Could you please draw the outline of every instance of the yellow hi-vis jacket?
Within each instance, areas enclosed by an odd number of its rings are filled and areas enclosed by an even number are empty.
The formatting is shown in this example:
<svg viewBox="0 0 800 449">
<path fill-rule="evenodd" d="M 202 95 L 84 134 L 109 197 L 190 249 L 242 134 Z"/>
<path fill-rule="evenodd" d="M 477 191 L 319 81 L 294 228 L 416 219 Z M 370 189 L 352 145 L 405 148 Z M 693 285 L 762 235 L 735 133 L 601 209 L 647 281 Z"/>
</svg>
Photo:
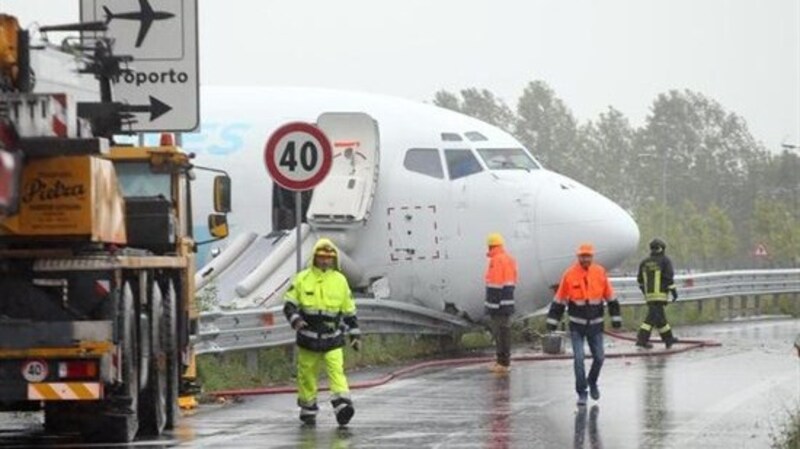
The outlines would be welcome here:
<svg viewBox="0 0 800 449">
<path fill-rule="evenodd" d="M 344 336 L 347 331 L 353 338 L 360 335 L 356 314 L 356 307 L 346 278 L 339 270 L 339 251 L 329 239 L 321 238 L 315 245 L 308 268 L 300 272 L 295 276 L 289 289 L 285 295 L 284 314 L 292 326 L 299 318 L 306 322 L 307 326 L 298 330 L 296 340 L 298 346 L 312 351 L 323 352 L 344 346 L 345 342 Z M 314 254 L 321 250 L 335 253 L 335 269 L 324 271 L 314 266 Z"/>
</svg>

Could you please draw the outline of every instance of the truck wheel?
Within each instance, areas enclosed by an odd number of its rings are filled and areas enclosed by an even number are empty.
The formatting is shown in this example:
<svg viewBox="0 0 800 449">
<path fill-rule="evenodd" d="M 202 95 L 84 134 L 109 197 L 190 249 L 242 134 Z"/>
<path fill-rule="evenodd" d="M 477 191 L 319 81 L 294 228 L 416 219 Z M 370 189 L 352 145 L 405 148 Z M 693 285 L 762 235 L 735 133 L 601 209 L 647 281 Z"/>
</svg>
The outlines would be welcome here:
<svg viewBox="0 0 800 449">
<path fill-rule="evenodd" d="M 165 285 L 165 295 L 163 299 L 163 316 L 162 339 L 164 352 L 166 353 L 166 372 L 167 376 L 166 407 L 166 429 L 173 429 L 177 423 L 180 409 L 178 404 L 180 379 L 180 358 L 177 327 L 177 300 L 176 293 L 173 282 L 170 279 Z"/>
<path fill-rule="evenodd" d="M 84 422 L 82 432 L 87 440 L 94 442 L 125 443 L 133 441 L 139 428 L 139 422 L 137 414 L 139 392 L 137 358 L 137 347 L 136 318 L 133 295 L 130 287 L 126 282 L 122 289 L 118 312 L 118 319 L 122 337 L 122 357 L 123 383 L 122 387 L 109 395 L 106 400 L 107 404 L 102 411 L 101 415 Z"/>
<path fill-rule="evenodd" d="M 141 435 L 156 436 L 161 434 L 166 424 L 167 394 L 167 359 L 163 339 L 162 330 L 164 326 L 163 297 L 160 288 L 156 282 L 151 282 L 149 290 L 149 299 L 150 309 L 148 314 L 150 318 L 149 322 L 150 332 L 150 354 L 148 384 L 141 392 L 139 406 L 139 418 L 141 425 Z"/>
</svg>

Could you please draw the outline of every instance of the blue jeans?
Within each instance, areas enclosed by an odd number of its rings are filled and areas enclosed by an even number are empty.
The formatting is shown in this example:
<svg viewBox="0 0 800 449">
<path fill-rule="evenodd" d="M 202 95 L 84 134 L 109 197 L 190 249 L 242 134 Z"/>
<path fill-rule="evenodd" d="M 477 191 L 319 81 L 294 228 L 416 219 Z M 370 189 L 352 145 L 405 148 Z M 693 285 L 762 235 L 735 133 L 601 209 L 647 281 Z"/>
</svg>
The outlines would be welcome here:
<svg viewBox="0 0 800 449">
<path fill-rule="evenodd" d="M 604 359 L 603 336 L 603 331 L 589 334 L 579 330 L 571 330 L 571 337 L 574 360 L 574 368 L 576 392 L 580 396 L 585 397 L 587 394 L 587 389 L 588 385 L 596 385 Z M 592 364 L 589 372 L 588 379 L 585 373 L 584 361 L 585 357 L 584 348 L 584 339 L 587 341 L 592 355 Z"/>
</svg>

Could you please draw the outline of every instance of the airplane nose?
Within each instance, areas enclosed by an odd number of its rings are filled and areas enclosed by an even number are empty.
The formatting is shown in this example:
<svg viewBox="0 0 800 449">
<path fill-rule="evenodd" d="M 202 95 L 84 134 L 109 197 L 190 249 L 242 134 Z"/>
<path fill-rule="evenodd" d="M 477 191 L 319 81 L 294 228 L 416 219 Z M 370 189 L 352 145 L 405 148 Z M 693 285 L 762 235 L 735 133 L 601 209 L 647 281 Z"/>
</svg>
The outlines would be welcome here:
<svg viewBox="0 0 800 449">
<path fill-rule="evenodd" d="M 536 235 L 542 268 L 548 275 L 548 266 L 559 273 L 566 265 L 574 261 L 576 248 L 583 242 L 591 242 L 595 247 L 596 255 L 594 259 L 608 269 L 619 265 L 626 258 L 636 252 L 640 236 L 638 227 L 631 216 L 617 204 L 599 193 L 573 180 L 552 172 L 547 172 L 547 181 L 537 193 Z"/>
</svg>

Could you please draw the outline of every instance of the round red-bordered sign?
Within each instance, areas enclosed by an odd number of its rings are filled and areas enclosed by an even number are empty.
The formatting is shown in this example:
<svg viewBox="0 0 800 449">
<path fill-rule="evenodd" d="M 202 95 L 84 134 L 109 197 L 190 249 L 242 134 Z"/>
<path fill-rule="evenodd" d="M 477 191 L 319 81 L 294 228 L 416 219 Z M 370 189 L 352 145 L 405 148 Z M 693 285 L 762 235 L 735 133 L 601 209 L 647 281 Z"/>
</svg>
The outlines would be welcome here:
<svg viewBox="0 0 800 449">
<path fill-rule="evenodd" d="M 47 363 L 44 360 L 36 359 L 24 362 L 21 368 L 21 372 L 24 379 L 29 382 L 38 383 L 44 381 L 47 377 L 49 372 Z"/>
<path fill-rule="evenodd" d="M 302 122 L 293 122 L 282 126 L 272 133 L 266 144 L 264 155 L 265 163 L 268 173 L 277 184 L 289 190 L 302 191 L 311 189 L 324 180 L 331 168 L 333 156 L 331 145 L 327 137 L 319 128 L 311 124 Z"/>
</svg>

